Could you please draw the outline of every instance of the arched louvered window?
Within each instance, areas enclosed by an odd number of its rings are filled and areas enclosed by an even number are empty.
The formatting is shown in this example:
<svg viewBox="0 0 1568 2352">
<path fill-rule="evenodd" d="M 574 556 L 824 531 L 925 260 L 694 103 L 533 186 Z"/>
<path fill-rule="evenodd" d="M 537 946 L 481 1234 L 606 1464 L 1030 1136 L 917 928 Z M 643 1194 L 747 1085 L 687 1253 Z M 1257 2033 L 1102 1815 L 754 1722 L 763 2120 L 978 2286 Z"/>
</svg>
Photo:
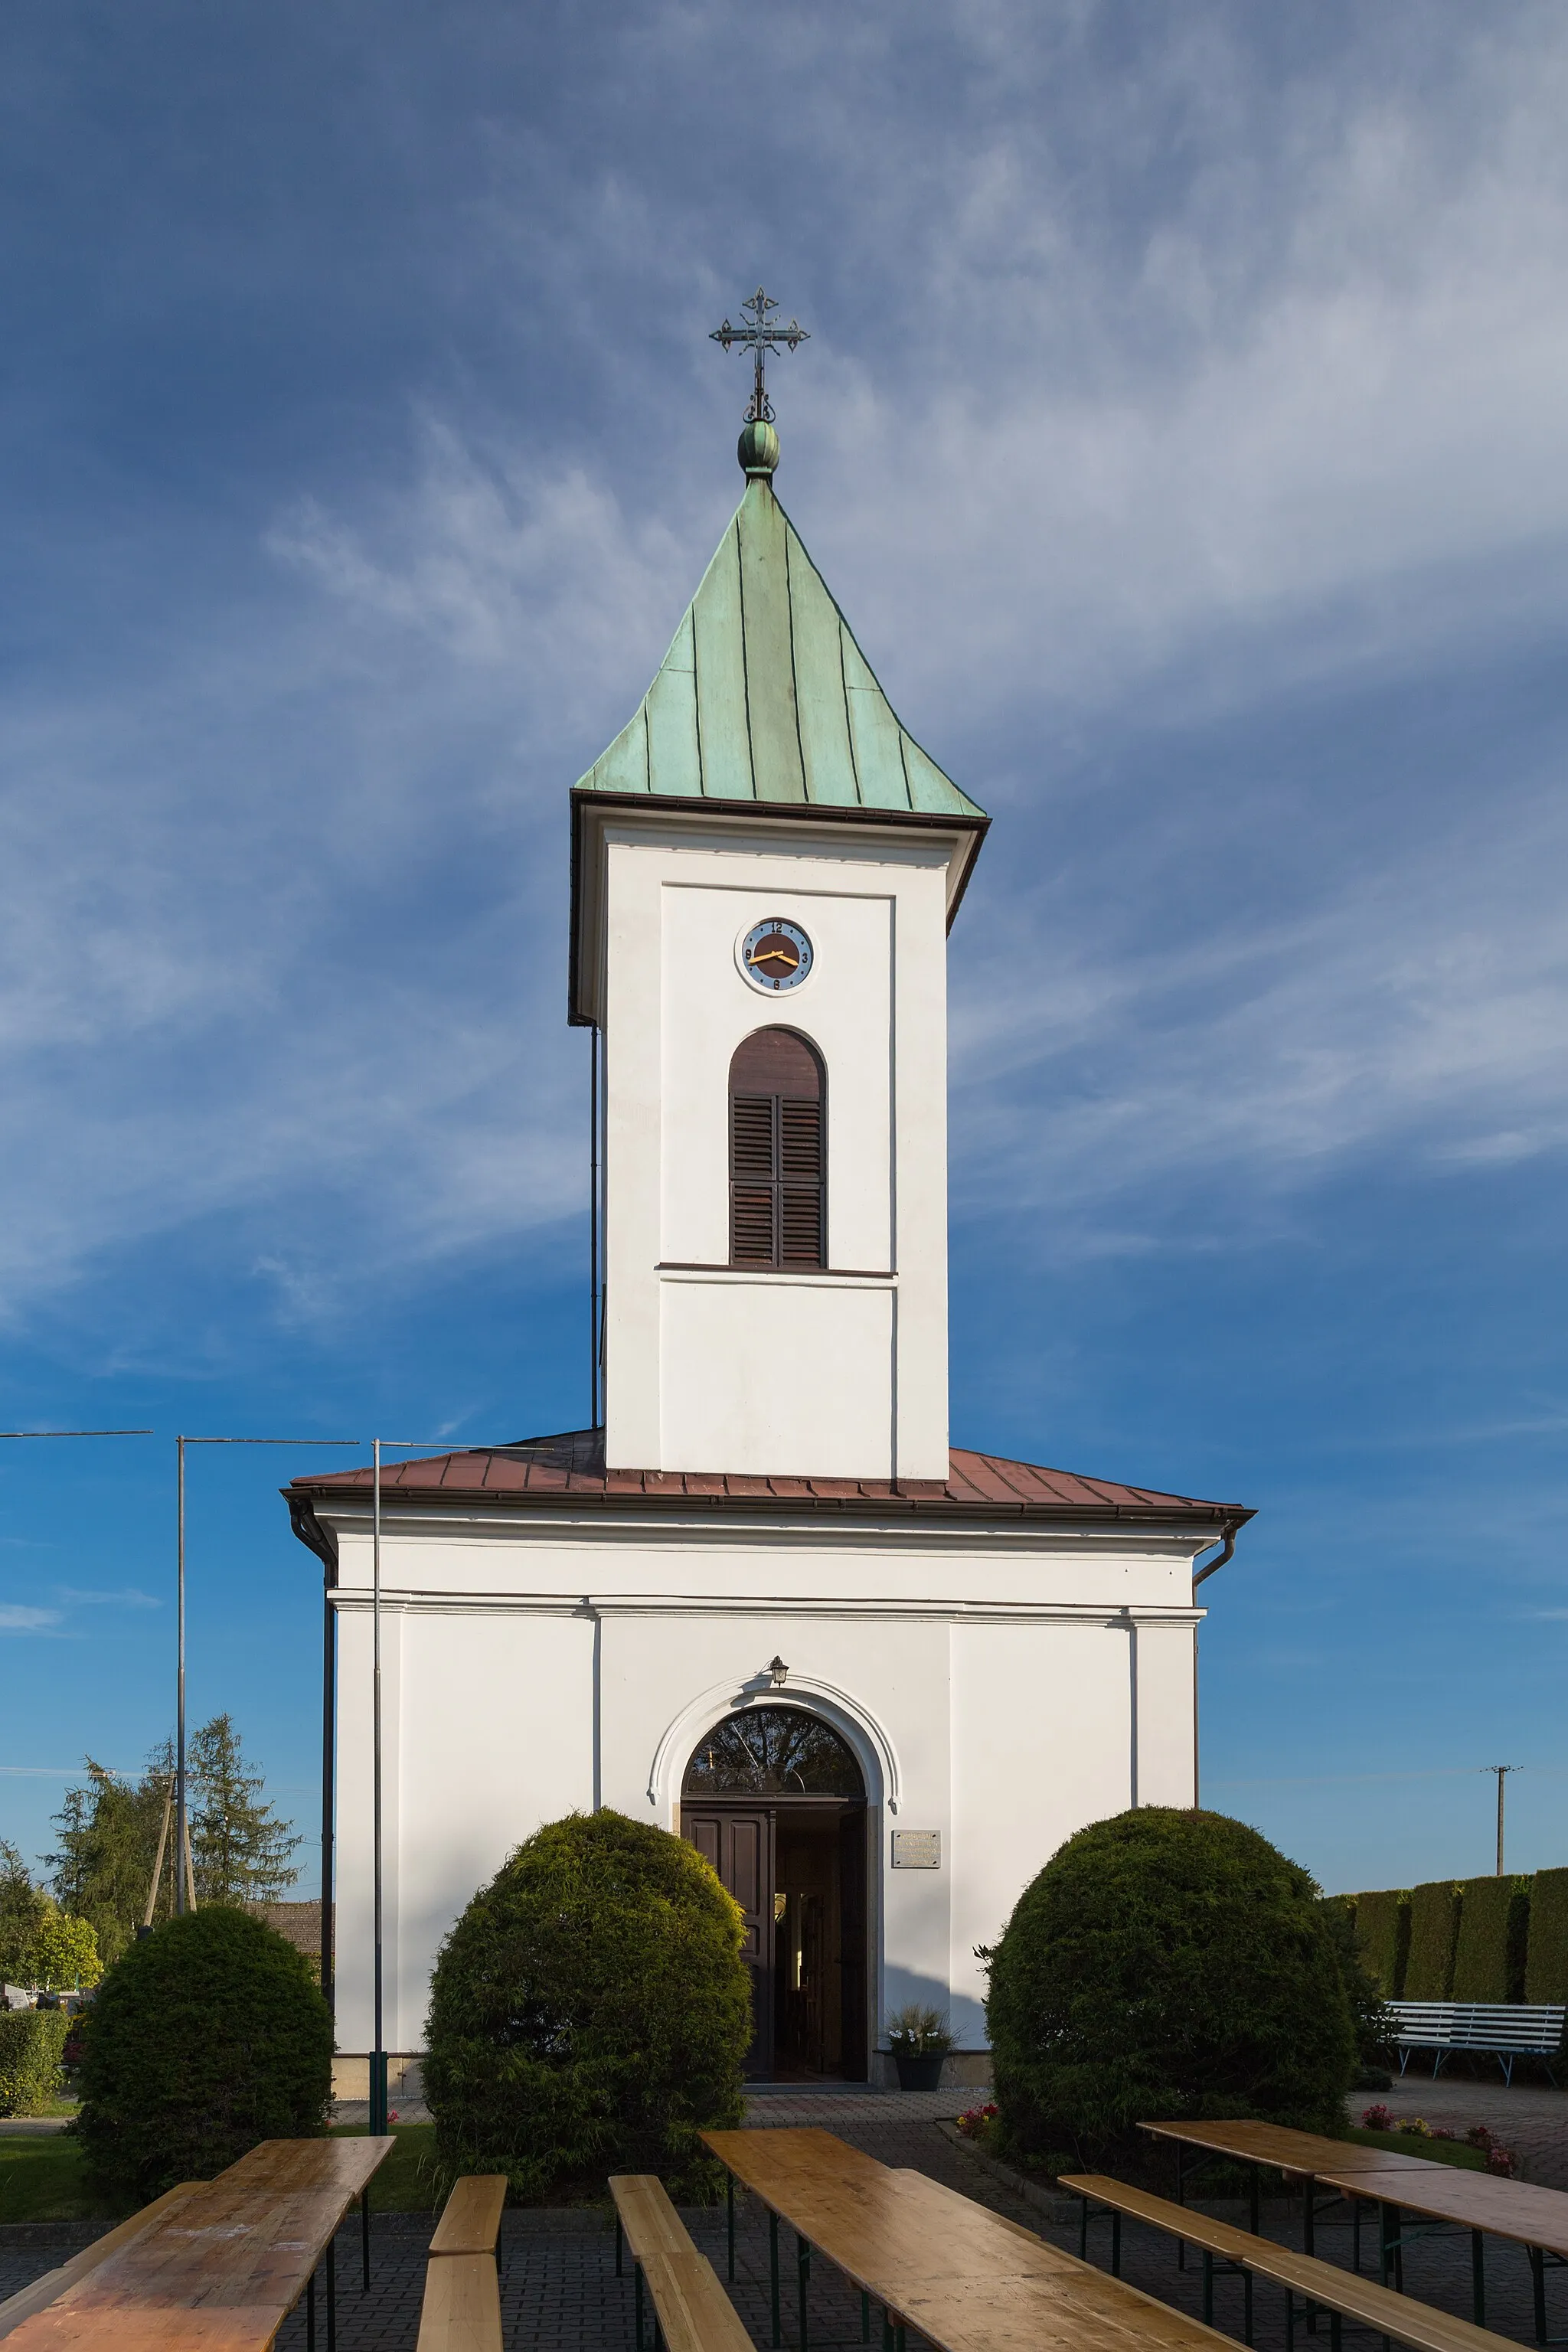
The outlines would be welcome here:
<svg viewBox="0 0 1568 2352">
<path fill-rule="evenodd" d="M 736 1050 L 730 1070 L 731 1203 L 731 1262 L 737 1265 L 818 1267 L 826 1264 L 825 1110 L 823 1069 L 815 1050 L 797 1034 L 779 1027 L 757 1031 Z"/>
</svg>

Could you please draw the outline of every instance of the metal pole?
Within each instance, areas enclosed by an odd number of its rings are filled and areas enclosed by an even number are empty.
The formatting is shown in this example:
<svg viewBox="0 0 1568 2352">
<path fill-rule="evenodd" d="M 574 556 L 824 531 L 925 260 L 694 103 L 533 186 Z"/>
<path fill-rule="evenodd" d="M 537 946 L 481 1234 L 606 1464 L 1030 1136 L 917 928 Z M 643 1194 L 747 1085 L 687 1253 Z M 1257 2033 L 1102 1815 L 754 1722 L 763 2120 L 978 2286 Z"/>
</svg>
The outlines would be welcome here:
<svg viewBox="0 0 1568 2352">
<path fill-rule="evenodd" d="M 330 1570 L 323 1561 L 323 1590 L 321 1857 L 321 1983 L 329 2013 L 335 2020 L 335 1985 L 333 1934 L 335 1791 L 334 1788 L 336 1626 Z"/>
<path fill-rule="evenodd" d="M 183 1434 L 177 1437 L 177 1667 L 175 1789 L 176 1792 L 175 1914 L 183 1916 L 186 1909 L 184 1861 L 188 1842 L 186 1769 L 185 1669 L 185 1440 Z"/>
<path fill-rule="evenodd" d="M 591 1175 L 590 1225 L 591 1265 L 590 1299 L 590 1428 L 598 1428 L 600 1416 L 599 1391 L 599 1172 L 600 1032 L 596 1023 L 591 1029 Z"/>
<path fill-rule="evenodd" d="M 1495 1765 L 1480 1769 L 1495 1775 L 1497 1780 L 1497 1827 L 1495 1874 L 1500 1877 L 1504 1873 L 1505 1782 L 1507 1775 L 1522 1768 L 1508 1765 Z"/>
<path fill-rule="evenodd" d="M 387 2131 L 388 2095 L 386 2054 L 384 2044 L 382 1679 L 381 1620 L 381 1440 L 374 1439 L 373 1496 L 373 1835 L 374 1855 L 374 2045 L 370 2062 L 370 2134 L 382 2135 Z"/>
</svg>

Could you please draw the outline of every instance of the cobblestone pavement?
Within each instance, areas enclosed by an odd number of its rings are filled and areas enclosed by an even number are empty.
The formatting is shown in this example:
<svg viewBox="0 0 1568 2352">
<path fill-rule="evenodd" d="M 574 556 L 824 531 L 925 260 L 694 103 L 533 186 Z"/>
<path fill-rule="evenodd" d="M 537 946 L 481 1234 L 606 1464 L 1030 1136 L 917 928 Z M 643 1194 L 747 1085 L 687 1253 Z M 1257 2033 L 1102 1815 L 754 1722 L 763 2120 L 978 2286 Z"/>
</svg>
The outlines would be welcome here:
<svg viewBox="0 0 1568 2352">
<path fill-rule="evenodd" d="M 605 2213 L 508 2213 L 502 2233 L 502 2308 L 506 2344 L 531 2352 L 633 2352 L 631 2279 L 616 2277 L 613 2234 Z M 751 2119 L 765 2127 L 816 2123 L 890 2165 L 914 2167 L 1076 2253 L 1079 2227 L 1065 2201 L 1051 2214 L 1017 2193 L 939 2130 L 936 2118 L 978 2100 L 978 2092 L 956 2094 L 772 2094 L 752 2100 Z M 361 2294 L 357 2224 L 352 2219 L 339 2243 L 338 2340 L 346 2352 L 415 2352 L 430 2224 L 428 2218 L 388 2216 L 377 2223 L 372 2291 Z M 1479 2119 L 1531 2157 L 1532 2178 L 1568 2188 L 1568 2095 L 1541 2087 L 1448 2080 L 1447 2076 L 1382 2095 L 1391 2109 L 1463 2127 Z M 1467 2318 L 1471 2311 L 1468 2236 L 1436 2234 L 1416 2240 L 1406 2252 L 1406 2287 L 1412 2294 Z M 1201 2274 L 1178 2271 L 1170 2240 L 1129 2223 L 1123 2232 L 1123 2276 L 1160 2300 L 1200 2316 Z M 766 2217 L 741 2200 L 733 2298 L 758 2347 L 771 2343 Z M 1491 2239 L 1488 2250 L 1488 2326 L 1527 2345 L 1533 2336 L 1530 2278 L 1523 2252 Z M 860 2342 L 859 2302 L 819 2260 L 810 2284 L 811 2352 Z M 89 2231 L 37 2231 L 26 2246 L 16 2230 L 0 2233 L 0 2297 L 61 2260 Z M 1256 2341 L 1260 2352 L 1284 2352 L 1283 2296 L 1261 2284 L 1257 2290 Z M 1284 2199 L 1265 2200 L 1263 2231 L 1284 2243 L 1300 2243 L 1300 2206 Z M 686 2216 L 696 2238 L 724 2274 L 723 2208 Z M 798 2343 L 793 2238 L 785 2231 L 782 2315 L 784 2343 Z M 1240 2338 L 1241 2282 L 1217 2281 L 1215 2326 Z M 1320 2219 L 1316 2248 L 1327 2260 L 1350 2262 L 1349 2220 Z M 1568 2284 L 1549 2273 L 1551 2332 L 1568 2334 Z M 302 2310 L 279 2333 L 279 2352 L 301 2352 L 306 2338 Z M 1107 2262 L 1104 2224 L 1091 2235 L 1091 2260 Z M 1298 2352 L 1316 2352 L 1312 2339 L 1298 2333 Z"/>
</svg>

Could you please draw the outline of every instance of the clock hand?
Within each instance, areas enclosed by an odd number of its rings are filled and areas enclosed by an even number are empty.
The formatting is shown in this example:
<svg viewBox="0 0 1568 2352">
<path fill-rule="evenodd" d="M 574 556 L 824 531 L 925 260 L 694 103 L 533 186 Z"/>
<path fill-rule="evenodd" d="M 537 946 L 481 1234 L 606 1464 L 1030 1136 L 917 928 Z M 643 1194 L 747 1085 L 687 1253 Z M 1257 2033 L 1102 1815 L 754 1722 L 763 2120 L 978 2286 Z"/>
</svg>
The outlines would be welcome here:
<svg viewBox="0 0 1568 2352">
<path fill-rule="evenodd" d="M 798 956 L 789 954 L 784 949 L 769 949 L 764 954 L 748 954 L 746 960 L 751 966 L 765 962 L 784 962 L 788 969 L 797 969 L 800 960 Z"/>
</svg>

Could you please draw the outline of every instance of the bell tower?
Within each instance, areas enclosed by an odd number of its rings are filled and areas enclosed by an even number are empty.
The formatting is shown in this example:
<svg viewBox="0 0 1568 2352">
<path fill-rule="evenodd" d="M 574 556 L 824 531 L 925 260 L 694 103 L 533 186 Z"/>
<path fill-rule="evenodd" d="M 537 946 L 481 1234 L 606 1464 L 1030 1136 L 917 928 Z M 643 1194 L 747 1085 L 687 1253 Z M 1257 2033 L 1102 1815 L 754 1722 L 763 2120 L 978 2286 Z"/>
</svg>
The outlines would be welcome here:
<svg viewBox="0 0 1568 2352">
<path fill-rule="evenodd" d="M 988 819 L 927 757 L 899 721 L 772 488 L 779 445 L 769 416 L 749 415 L 739 447 L 746 490 L 637 714 L 574 790 L 571 1020 L 597 1026 L 603 1039 L 605 1427 L 607 1468 L 780 1478 L 942 1481 L 948 1476 L 945 940 Z"/>
</svg>

